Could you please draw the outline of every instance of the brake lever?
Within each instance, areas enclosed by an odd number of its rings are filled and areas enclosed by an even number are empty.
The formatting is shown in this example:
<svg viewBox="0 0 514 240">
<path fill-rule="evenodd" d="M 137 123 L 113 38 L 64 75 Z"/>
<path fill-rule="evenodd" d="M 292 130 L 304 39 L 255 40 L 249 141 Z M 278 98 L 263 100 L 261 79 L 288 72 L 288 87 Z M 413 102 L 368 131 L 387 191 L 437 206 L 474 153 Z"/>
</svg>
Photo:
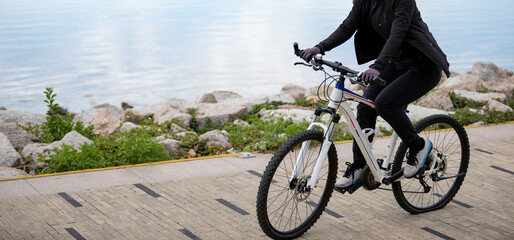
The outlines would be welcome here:
<svg viewBox="0 0 514 240">
<path fill-rule="evenodd" d="M 295 62 L 294 65 L 303 65 L 308 67 L 312 67 L 314 65 L 303 63 L 305 62 Z"/>
</svg>

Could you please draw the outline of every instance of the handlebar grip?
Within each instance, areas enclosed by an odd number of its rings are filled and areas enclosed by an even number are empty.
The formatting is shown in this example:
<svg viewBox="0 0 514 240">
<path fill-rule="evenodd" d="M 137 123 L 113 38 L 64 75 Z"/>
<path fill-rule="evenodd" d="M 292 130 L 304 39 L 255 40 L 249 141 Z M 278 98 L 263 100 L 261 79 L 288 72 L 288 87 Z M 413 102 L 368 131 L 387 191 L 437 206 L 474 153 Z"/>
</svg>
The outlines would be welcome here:
<svg viewBox="0 0 514 240">
<path fill-rule="evenodd" d="M 300 50 L 297 42 L 295 42 L 293 43 L 294 53 L 295 55 L 300 57 Z"/>
</svg>

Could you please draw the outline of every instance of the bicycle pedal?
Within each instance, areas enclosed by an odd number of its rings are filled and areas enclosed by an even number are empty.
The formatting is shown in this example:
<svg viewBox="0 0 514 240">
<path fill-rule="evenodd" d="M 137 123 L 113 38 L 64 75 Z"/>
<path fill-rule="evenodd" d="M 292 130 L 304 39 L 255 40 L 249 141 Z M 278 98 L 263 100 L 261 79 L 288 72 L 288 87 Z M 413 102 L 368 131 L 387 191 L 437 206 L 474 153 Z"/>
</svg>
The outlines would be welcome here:
<svg viewBox="0 0 514 240">
<path fill-rule="evenodd" d="M 340 188 L 342 187 L 334 187 L 334 190 L 338 192 L 343 194 L 347 192 L 350 194 L 351 194 L 361 187 L 362 185 L 363 184 L 359 181 L 357 184 L 349 185 L 351 186 Z"/>
</svg>

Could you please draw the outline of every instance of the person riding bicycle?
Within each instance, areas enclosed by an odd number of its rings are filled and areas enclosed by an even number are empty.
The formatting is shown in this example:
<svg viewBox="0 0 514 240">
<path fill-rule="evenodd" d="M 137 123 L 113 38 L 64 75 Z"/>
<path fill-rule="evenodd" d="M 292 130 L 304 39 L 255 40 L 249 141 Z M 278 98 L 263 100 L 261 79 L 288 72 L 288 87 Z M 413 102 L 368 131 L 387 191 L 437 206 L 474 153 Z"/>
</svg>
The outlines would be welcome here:
<svg viewBox="0 0 514 240">
<path fill-rule="evenodd" d="M 410 148 L 407 157 L 407 164 L 404 169 L 404 176 L 409 178 L 414 176 L 424 163 L 432 148 L 432 144 L 429 140 L 418 135 L 406 113 L 405 108 L 408 104 L 418 99 L 427 93 L 439 83 L 443 71 L 449 76 L 449 64 L 444 53 L 437 44 L 427 25 L 422 19 L 415 0 L 354 0 L 352 9 L 349 14 L 339 27 L 327 38 L 312 48 L 302 50 L 301 57 L 307 62 L 318 53 L 322 54 L 346 42 L 355 33 L 355 48 L 358 64 L 363 64 L 371 60 L 375 60 L 362 75 L 363 83 L 370 84 L 377 75 L 387 82 L 387 86 L 370 85 L 365 89 L 363 96 L 375 102 L 375 110 L 367 105 L 360 103 L 357 108 L 357 120 L 362 128 L 375 128 L 377 116 L 379 115 L 388 122 L 401 139 Z M 336 188 L 345 188 L 359 182 L 363 167 L 367 164 L 365 159 L 354 139 L 353 148 L 354 163 L 349 165 L 342 178 L 335 183 Z"/>
</svg>

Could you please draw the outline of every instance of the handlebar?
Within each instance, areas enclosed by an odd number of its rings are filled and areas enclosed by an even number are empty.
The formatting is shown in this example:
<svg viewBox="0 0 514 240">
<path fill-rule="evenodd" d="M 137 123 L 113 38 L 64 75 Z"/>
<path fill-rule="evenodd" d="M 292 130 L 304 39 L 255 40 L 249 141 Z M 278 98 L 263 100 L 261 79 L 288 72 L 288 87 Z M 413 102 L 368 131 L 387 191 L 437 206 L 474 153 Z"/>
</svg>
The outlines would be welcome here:
<svg viewBox="0 0 514 240">
<path fill-rule="evenodd" d="M 336 61 L 335 62 L 324 60 L 321 54 L 317 54 L 311 61 L 310 64 L 299 63 L 295 63 L 295 65 L 302 64 L 308 66 L 312 66 L 316 70 L 322 69 L 322 64 L 331 67 L 335 71 L 340 73 L 346 77 L 355 79 L 357 79 L 351 82 L 354 83 L 363 82 L 360 78 L 361 72 L 353 70 L 347 67 Z M 377 76 L 373 80 L 371 84 L 376 84 L 380 86 L 384 86 L 388 83 L 385 80 Z M 293 46 L 295 55 L 301 58 L 301 50 L 300 50 L 297 42 L 294 42 Z"/>
</svg>

